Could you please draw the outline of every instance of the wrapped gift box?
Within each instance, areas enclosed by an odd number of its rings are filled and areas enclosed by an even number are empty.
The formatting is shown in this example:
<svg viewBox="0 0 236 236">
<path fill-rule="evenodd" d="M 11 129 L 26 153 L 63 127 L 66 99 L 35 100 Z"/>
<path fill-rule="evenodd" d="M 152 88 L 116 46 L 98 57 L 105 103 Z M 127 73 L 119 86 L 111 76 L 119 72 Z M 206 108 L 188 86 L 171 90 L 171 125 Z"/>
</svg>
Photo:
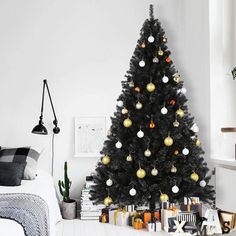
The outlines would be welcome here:
<svg viewBox="0 0 236 236">
<path fill-rule="evenodd" d="M 153 213 L 149 212 L 144 212 L 143 215 L 143 220 L 144 224 L 145 224 L 152 221 L 160 221 L 160 215 L 159 211 L 154 211 Z M 153 216 L 155 219 L 152 219 Z"/>
<path fill-rule="evenodd" d="M 110 210 L 109 213 L 109 223 L 116 225 L 124 226 L 128 225 L 129 219 L 129 212 L 126 211 L 124 207 L 124 209 L 120 208 L 117 209 L 113 210 Z"/>
<path fill-rule="evenodd" d="M 135 219 L 133 227 L 135 227 L 133 228 L 139 230 L 143 228 L 143 223 L 142 219 L 138 218 L 136 219 Z"/>
<path fill-rule="evenodd" d="M 161 212 L 161 217 L 162 229 L 166 231 L 167 233 L 169 230 L 169 226 L 168 219 L 170 218 L 177 217 L 177 216 L 179 212 L 180 211 L 176 208 L 174 209 L 162 209 Z"/>
<path fill-rule="evenodd" d="M 148 222 L 147 224 L 146 222 L 146 227 L 149 233 L 150 232 L 158 232 L 162 230 L 161 227 L 161 222 Z"/>
</svg>

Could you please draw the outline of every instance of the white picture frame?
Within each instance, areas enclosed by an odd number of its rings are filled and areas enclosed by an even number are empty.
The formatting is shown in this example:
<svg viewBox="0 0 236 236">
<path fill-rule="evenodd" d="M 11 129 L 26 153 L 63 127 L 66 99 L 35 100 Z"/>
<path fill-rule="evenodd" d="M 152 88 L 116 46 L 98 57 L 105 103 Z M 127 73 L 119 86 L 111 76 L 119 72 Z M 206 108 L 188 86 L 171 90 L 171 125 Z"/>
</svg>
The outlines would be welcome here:
<svg viewBox="0 0 236 236">
<path fill-rule="evenodd" d="M 104 141 L 106 137 L 106 117 L 75 117 L 75 124 L 74 128 L 75 132 L 75 143 L 74 148 L 75 146 L 74 155 L 76 157 L 97 157 L 101 155 L 100 152 L 102 149 Z"/>
</svg>

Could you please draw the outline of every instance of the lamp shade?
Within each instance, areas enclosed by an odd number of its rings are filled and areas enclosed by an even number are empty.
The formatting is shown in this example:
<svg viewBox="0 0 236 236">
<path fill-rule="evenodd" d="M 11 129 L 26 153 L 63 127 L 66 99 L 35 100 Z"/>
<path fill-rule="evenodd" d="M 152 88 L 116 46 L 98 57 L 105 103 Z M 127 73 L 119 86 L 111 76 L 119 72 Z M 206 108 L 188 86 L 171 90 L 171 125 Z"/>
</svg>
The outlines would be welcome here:
<svg viewBox="0 0 236 236">
<path fill-rule="evenodd" d="M 32 133 L 36 134 L 47 135 L 48 133 L 46 128 L 43 124 L 42 121 L 39 121 L 39 124 L 35 126 L 32 130 Z"/>
</svg>

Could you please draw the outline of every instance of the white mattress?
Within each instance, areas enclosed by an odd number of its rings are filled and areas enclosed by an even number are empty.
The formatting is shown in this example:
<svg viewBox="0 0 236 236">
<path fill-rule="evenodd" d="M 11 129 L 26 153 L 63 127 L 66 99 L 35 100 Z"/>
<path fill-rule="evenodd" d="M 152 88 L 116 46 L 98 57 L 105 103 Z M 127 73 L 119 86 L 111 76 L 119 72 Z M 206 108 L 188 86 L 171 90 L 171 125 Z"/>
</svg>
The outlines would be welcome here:
<svg viewBox="0 0 236 236">
<path fill-rule="evenodd" d="M 55 232 L 55 227 L 56 223 L 62 219 L 54 186 L 54 183 L 51 175 L 41 170 L 36 171 L 38 174 L 35 180 L 23 180 L 21 186 L 13 187 L 8 187 L 0 186 L 0 193 L 26 193 L 35 194 L 41 197 L 45 200 L 48 205 L 49 210 L 50 230 L 50 236 L 54 236 L 56 231 Z M 12 220 L 4 219 L 0 219 L 0 236 L 24 236 L 24 232 L 22 227 L 16 222 Z"/>
</svg>

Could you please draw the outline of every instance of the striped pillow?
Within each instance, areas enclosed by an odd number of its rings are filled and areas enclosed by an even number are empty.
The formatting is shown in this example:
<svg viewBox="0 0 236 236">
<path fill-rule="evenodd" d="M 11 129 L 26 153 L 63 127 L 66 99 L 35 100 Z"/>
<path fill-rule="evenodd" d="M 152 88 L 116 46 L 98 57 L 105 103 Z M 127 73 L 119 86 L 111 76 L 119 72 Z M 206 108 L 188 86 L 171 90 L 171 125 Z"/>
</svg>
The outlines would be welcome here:
<svg viewBox="0 0 236 236">
<path fill-rule="evenodd" d="M 2 148 L 0 151 L 0 162 L 7 162 L 22 163 L 26 163 L 26 166 L 24 172 L 24 179 L 26 180 L 30 180 L 35 179 L 36 175 L 37 162 L 40 155 L 37 151 L 29 147 L 23 147 L 19 148 Z"/>
</svg>

